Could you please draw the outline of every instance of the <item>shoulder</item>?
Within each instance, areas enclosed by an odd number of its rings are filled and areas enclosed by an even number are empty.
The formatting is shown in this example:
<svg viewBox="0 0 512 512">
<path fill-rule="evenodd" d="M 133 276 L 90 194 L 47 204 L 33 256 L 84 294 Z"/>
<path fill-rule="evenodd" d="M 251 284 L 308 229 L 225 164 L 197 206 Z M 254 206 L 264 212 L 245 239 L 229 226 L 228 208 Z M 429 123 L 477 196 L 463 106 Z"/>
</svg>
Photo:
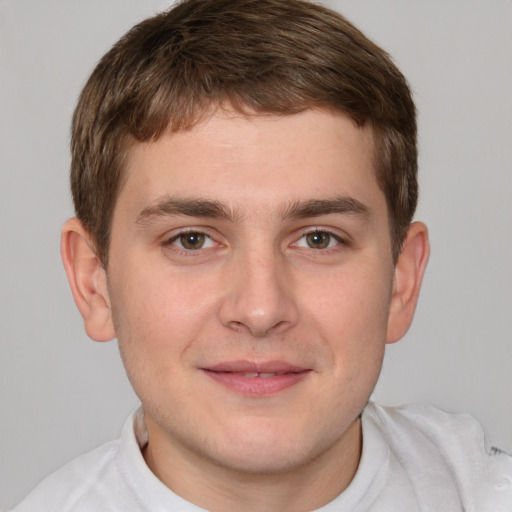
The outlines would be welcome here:
<svg viewBox="0 0 512 512">
<path fill-rule="evenodd" d="M 116 456 L 119 449 L 119 441 L 112 441 L 78 457 L 47 477 L 17 506 L 10 512 L 47 511 L 53 511 L 58 510 L 64 512 L 71 510 L 76 510 L 76 505 L 85 497 L 97 492 L 97 482 L 111 479 L 114 468 Z"/>
<path fill-rule="evenodd" d="M 512 500 L 512 456 L 498 449 L 486 447 L 482 427 L 476 419 L 467 414 L 450 414 L 430 406 L 419 404 L 396 407 L 385 407 L 370 403 L 365 411 L 365 418 L 376 426 L 388 445 L 393 455 L 412 477 L 418 475 L 427 476 L 436 473 L 446 475 L 457 490 L 463 502 L 467 503 L 467 510 L 490 511 L 494 512 L 509 511 Z"/>
</svg>

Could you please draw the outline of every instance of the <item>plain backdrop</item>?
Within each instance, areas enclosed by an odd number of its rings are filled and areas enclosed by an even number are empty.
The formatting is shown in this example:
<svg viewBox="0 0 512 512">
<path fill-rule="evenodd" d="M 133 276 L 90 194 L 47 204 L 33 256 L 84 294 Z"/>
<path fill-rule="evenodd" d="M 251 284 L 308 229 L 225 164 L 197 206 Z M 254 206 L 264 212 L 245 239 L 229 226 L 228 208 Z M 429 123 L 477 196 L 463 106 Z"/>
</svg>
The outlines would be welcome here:
<svg viewBox="0 0 512 512">
<path fill-rule="evenodd" d="M 389 347 L 375 398 L 388 405 L 422 400 L 452 412 L 470 412 L 482 422 L 488 442 L 512 451 L 512 124 L 512 2 L 508 0 L 338 0 L 325 3 L 338 9 L 391 54 L 411 83 L 419 111 L 421 198 L 417 216 L 430 226 L 432 254 L 413 328 L 401 342 Z M 0 373 L 0 508 L 12 506 L 44 476 L 79 454 L 119 435 L 123 420 L 138 403 L 125 377 L 115 342 L 101 344 L 90 341 L 84 333 L 61 266 L 59 252 L 60 226 L 72 213 L 68 182 L 69 121 L 79 91 L 98 59 L 132 24 L 168 6 L 170 2 L 149 0 L 0 0 L 0 216 L 1 228 L 0 283 L 1 344 Z"/>
</svg>

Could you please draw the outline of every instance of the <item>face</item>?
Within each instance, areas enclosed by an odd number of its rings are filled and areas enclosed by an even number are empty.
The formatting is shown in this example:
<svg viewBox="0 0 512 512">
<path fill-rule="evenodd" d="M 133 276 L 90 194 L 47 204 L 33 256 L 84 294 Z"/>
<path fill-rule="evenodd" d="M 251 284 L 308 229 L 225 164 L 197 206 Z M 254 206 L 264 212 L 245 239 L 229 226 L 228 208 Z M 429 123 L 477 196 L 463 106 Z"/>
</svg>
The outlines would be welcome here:
<svg viewBox="0 0 512 512">
<path fill-rule="evenodd" d="M 357 438 L 357 419 L 375 385 L 380 370 L 388 325 L 393 269 L 386 200 L 376 181 L 372 160 L 372 133 L 355 126 L 347 116 L 311 110 L 291 116 L 244 116 L 230 112 L 219 113 L 185 133 L 163 135 L 157 142 L 134 145 L 128 156 L 125 181 L 114 211 L 108 273 L 109 297 L 123 361 L 132 384 L 144 407 L 151 441 L 172 450 L 176 457 L 192 456 L 228 468 L 257 473 L 289 471 L 325 453 L 335 453 L 349 437 Z"/>
</svg>

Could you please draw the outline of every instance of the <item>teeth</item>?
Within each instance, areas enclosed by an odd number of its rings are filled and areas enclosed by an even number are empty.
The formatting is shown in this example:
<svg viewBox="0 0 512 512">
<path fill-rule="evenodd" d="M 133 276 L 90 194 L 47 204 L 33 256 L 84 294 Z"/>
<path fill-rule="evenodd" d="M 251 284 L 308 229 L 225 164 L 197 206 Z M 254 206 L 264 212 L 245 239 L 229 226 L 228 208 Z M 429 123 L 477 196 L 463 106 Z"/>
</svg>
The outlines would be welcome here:
<svg viewBox="0 0 512 512">
<path fill-rule="evenodd" d="M 256 372 L 232 372 L 234 373 L 245 378 L 258 378 L 256 377 L 263 378 L 270 378 L 280 374 L 272 372 L 264 372 L 260 373 Z"/>
</svg>

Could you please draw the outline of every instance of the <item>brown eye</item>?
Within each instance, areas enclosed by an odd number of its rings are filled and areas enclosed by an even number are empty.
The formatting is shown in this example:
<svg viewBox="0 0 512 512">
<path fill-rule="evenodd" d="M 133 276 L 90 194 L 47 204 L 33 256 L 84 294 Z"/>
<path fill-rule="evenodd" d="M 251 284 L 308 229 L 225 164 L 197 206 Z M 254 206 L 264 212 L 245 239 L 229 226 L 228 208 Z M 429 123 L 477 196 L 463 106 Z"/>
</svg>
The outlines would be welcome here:
<svg viewBox="0 0 512 512">
<path fill-rule="evenodd" d="M 306 240 L 308 247 L 315 249 L 323 249 L 329 247 L 331 240 L 331 234 L 324 232 L 311 232 L 306 235 Z"/>
<path fill-rule="evenodd" d="M 197 232 L 188 232 L 180 235 L 178 239 L 180 244 L 184 249 L 191 250 L 197 250 L 203 248 L 206 238 L 205 234 Z"/>
</svg>

